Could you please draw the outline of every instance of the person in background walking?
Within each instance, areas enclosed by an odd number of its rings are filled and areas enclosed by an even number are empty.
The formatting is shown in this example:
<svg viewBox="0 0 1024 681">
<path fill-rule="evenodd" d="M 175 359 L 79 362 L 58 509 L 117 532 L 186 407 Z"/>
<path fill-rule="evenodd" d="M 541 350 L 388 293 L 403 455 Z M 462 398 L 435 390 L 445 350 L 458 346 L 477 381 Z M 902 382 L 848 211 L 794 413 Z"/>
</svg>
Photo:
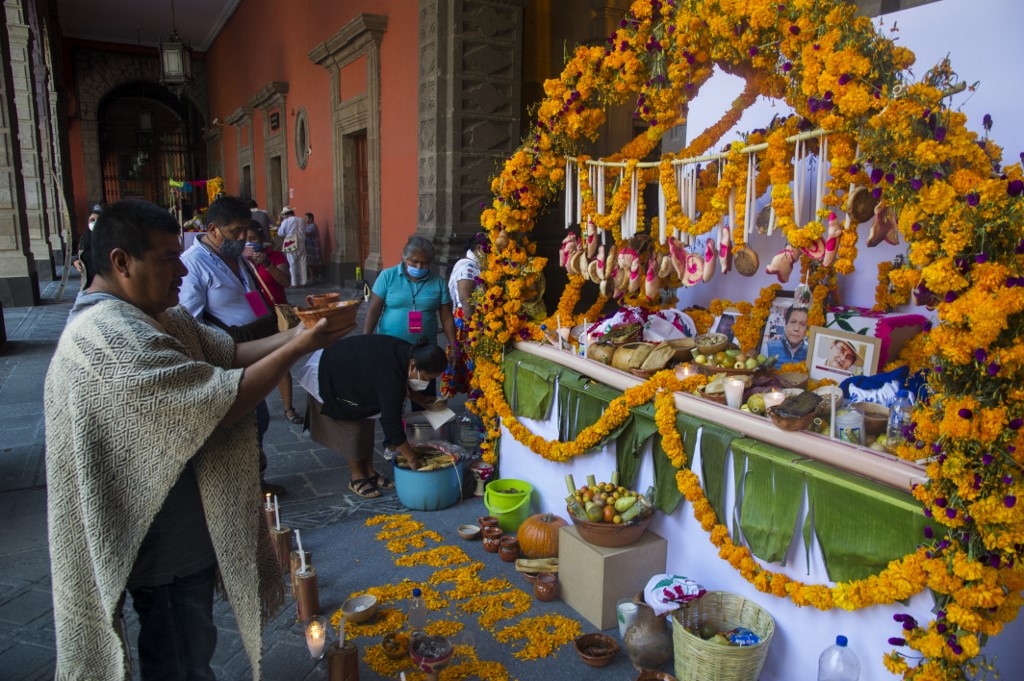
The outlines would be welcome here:
<svg viewBox="0 0 1024 681">
<path fill-rule="evenodd" d="M 460 392 L 469 393 L 472 373 L 468 348 L 468 335 L 473 313 L 472 294 L 480 284 L 480 262 L 485 256 L 489 245 L 486 232 L 476 232 L 466 243 L 467 250 L 464 257 L 457 261 L 453 268 L 448 281 L 448 288 L 452 301 L 454 312 L 454 322 L 456 329 L 456 343 L 448 348 L 449 365 L 441 377 L 441 397 L 450 398 Z"/>
<path fill-rule="evenodd" d="M 246 233 L 246 246 L 244 255 L 254 267 L 257 275 L 265 287 L 264 291 L 270 295 L 272 304 L 288 304 L 284 288 L 290 281 L 289 266 L 285 255 L 275 249 L 272 243 L 268 241 L 258 222 L 253 219 Z M 287 372 L 278 387 L 283 402 L 285 419 L 294 424 L 303 424 L 303 418 L 297 414 L 293 406 L 292 391 L 292 376 Z"/>
<path fill-rule="evenodd" d="M 295 288 L 306 287 L 308 280 L 308 276 L 306 264 L 305 220 L 296 216 L 294 209 L 290 206 L 285 206 L 281 212 L 282 221 L 277 234 L 283 239 L 282 251 L 286 254 L 290 268 L 291 278 L 291 286 Z"/>
<path fill-rule="evenodd" d="M 81 275 L 80 290 L 85 290 L 91 285 L 93 277 L 95 273 L 92 261 L 91 244 L 92 232 L 97 221 L 102 211 L 102 207 L 98 204 L 93 206 L 88 218 L 87 223 L 88 228 L 81 236 L 79 242 L 79 251 L 78 258 L 74 260 L 72 264 Z"/>
<path fill-rule="evenodd" d="M 268 213 L 258 207 L 258 202 L 254 199 L 250 199 L 249 203 L 251 216 L 260 226 L 262 228 L 264 235 L 269 236 L 270 232 L 271 219 Z"/>
<path fill-rule="evenodd" d="M 315 222 L 313 213 L 307 212 L 304 217 L 305 219 L 305 230 L 307 266 L 309 271 L 309 281 L 316 282 L 320 280 L 322 265 L 321 244 L 319 230 Z"/>
</svg>

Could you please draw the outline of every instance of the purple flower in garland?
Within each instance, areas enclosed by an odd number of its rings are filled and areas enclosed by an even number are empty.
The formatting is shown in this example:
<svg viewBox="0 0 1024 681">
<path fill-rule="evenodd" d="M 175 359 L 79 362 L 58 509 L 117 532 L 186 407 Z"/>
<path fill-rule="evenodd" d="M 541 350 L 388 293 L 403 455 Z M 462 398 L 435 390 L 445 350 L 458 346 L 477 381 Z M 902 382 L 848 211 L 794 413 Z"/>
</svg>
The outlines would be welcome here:
<svg viewBox="0 0 1024 681">
<path fill-rule="evenodd" d="M 1018 418 L 1014 418 L 1009 422 L 1008 427 L 1013 430 L 1019 430 L 1024 423 L 1024 419 Z"/>
<path fill-rule="evenodd" d="M 1007 475 L 1003 477 L 1002 481 L 1005 485 L 1009 485 L 1013 483 L 1013 479 L 1012 476 Z"/>
<path fill-rule="evenodd" d="M 991 362 L 987 367 L 987 372 L 990 376 L 994 376 L 998 375 L 1001 367 L 997 362 Z"/>
<path fill-rule="evenodd" d="M 914 222 L 911 227 L 911 228 L 913 232 L 917 232 L 921 230 L 922 228 L 921 224 L 917 222 Z"/>
<path fill-rule="evenodd" d="M 877 187 L 872 190 L 872 195 L 876 200 L 881 198 L 882 194 L 882 189 L 879 187 Z"/>
<path fill-rule="evenodd" d="M 812 45 L 812 49 L 816 51 L 820 50 L 820 45 L 816 43 Z"/>
<path fill-rule="evenodd" d="M 957 517 L 957 513 L 956 509 L 952 508 L 947 508 L 945 512 L 948 519 L 954 519 Z"/>
<path fill-rule="evenodd" d="M 915 191 L 919 191 L 923 186 L 923 181 L 917 178 L 915 178 L 910 181 L 911 186 Z"/>
<path fill-rule="evenodd" d="M 934 501 L 934 505 L 941 508 L 945 508 L 949 502 L 943 497 L 937 497 Z"/>
<path fill-rule="evenodd" d="M 1008 508 L 1013 508 L 1017 502 L 1016 496 L 1012 495 L 1006 495 L 1004 498 L 1004 505 Z"/>
<path fill-rule="evenodd" d="M 792 68 L 792 63 L 787 61 L 782 66 L 783 73 L 784 72 L 789 72 Z"/>
<path fill-rule="evenodd" d="M 1015 247 L 1014 252 L 1019 255 L 1024 253 L 1024 239 L 1021 239 Z"/>
<path fill-rule="evenodd" d="M 975 256 L 975 262 L 978 264 L 985 264 L 988 260 L 988 255 L 985 253 L 980 253 Z"/>
<path fill-rule="evenodd" d="M 1012 197 L 1016 197 L 1021 195 L 1024 191 L 1024 181 L 1020 180 L 1013 180 L 1008 183 L 1007 188 L 1007 194 Z"/>
<path fill-rule="evenodd" d="M 849 174 L 852 175 L 856 175 L 860 170 L 860 165 L 858 164 L 854 164 L 849 167 Z"/>
<path fill-rule="evenodd" d="M 958 412 L 958 416 L 965 419 L 970 419 L 973 417 L 973 413 L 970 409 L 966 408 L 961 408 Z"/>
<path fill-rule="evenodd" d="M 898 646 L 905 646 L 906 642 L 904 638 L 896 637 L 890 637 L 888 640 L 889 645 Z"/>
<path fill-rule="evenodd" d="M 983 117 L 983 127 L 986 132 L 990 131 L 993 124 L 993 120 L 990 114 L 986 113 Z"/>
<path fill-rule="evenodd" d="M 982 455 L 982 461 L 983 465 L 989 465 L 993 462 L 994 458 L 990 453 L 986 453 Z"/>
<path fill-rule="evenodd" d="M 995 568 L 999 568 L 1001 564 L 1001 559 L 999 555 L 994 555 L 990 557 L 989 562 L 990 567 Z"/>
<path fill-rule="evenodd" d="M 800 34 L 800 30 L 799 26 L 795 25 L 790 25 L 788 31 L 789 29 L 789 33 L 795 36 Z"/>
<path fill-rule="evenodd" d="M 956 293 L 952 291 L 948 291 L 943 298 L 946 303 L 951 303 L 955 301 L 958 297 Z"/>
<path fill-rule="evenodd" d="M 936 624 L 936 629 L 938 633 L 944 633 L 947 631 L 947 627 L 948 626 L 943 623 L 940 622 Z"/>
<path fill-rule="evenodd" d="M 980 198 L 979 194 L 973 192 L 966 195 L 966 202 L 969 206 L 974 207 L 978 206 L 980 202 Z"/>
<path fill-rule="evenodd" d="M 988 356 L 987 351 L 983 348 L 977 348 L 973 354 L 975 361 L 979 362 L 984 362 Z"/>
<path fill-rule="evenodd" d="M 934 538 L 934 533 L 933 529 L 930 525 L 926 525 L 924 529 L 924 534 L 925 538 L 929 539 L 929 540 Z"/>
<path fill-rule="evenodd" d="M 940 126 L 935 128 L 934 137 L 936 141 L 940 142 L 944 141 L 947 132 L 945 127 Z"/>
<path fill-rule="evenodd" d="M 852 76 L 848 73 L 844 73 L 839 77 L 838 81 L 838 85 L 842 86 L 847 84 L 852 80 Z"/>
<path fill-rule="evenodd" d="M 883 179 L 884 171 L 879 168 L 874 168 L 870 175 L 870 179 L 873 184 L 877 184 Z"/>
<path fill-rule="evenodd" d="M 748 51 L 750 57 L 758 56 L 757 55 L 759 51 L 757 46 L 751 46 Z"/>
</svg>

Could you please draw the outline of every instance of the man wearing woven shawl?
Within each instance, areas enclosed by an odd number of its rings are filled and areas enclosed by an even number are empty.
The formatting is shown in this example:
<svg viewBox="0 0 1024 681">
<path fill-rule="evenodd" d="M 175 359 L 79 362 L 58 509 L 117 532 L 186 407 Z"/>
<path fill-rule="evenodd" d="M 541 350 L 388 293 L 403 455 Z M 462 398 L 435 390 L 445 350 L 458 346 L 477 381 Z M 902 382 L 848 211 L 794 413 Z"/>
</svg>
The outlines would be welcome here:
<svg viewBox="0 0 1024 681">
<path fill-rule="evenodd" d="M 231 604 L 255 679 L 260 678 L 261 626 L 283 601 L 282 583 L 261 512 L 254 408 L 302 355 L 326 346 L 352 329 L 328 334 L 323 321 L 312 330 L 297 329 L 238 346 L 223 332 L 200 324 L 176 303 L 184 274 L 177 223 L 167 211 L 144 201 L 122 201 L 108 207 L 94 229 L 92 248 L 97 275 L 91 288 L 79 296 L 50 366 L 45 385 L 49 538 L 57 641 L 57 679 L 129 679 L 128 649 L 118 627 L 124 591 L 129 591 L 140 620 L 139 651 L 143 679 L 213 679 L 210 663 L 217 634 L 211 617 L 214 585 L 219 580 Z"/>
</svg>

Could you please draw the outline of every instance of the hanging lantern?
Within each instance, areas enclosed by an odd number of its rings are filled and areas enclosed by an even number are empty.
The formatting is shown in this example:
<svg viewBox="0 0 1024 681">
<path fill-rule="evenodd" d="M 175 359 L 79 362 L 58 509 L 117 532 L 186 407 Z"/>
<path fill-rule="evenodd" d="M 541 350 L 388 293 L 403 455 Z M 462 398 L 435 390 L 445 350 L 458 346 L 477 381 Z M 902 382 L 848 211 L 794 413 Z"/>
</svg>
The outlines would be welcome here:
<svg viewBox="0 0 1024 681">
<path fill-rule="evenodd" d="M 192 60 L 191 51 L 182 40 L 175 28 L 171 33 L 167 40 L 160 43 L 161 71 L 160 82 L 179 94 L 192 82 Z"/>
</svg>

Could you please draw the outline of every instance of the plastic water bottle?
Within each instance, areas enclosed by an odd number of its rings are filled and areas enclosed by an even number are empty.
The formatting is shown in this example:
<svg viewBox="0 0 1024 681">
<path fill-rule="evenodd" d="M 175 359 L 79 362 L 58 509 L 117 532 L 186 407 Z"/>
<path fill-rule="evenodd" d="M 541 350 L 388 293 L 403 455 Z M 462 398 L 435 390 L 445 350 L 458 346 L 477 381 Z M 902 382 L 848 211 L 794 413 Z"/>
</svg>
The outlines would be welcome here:
<svg viewBox="0 0 1024 681">
<path fill-rule="evenodd" d="M 428 612 L 427 607 L 422 597 L 421 589 L 415 587 L 412 591 L 412 597 L 407 614 L 407 623 L 408 629 L 412 632 L 423 631 L 426 625 Z"/>
<path fill-rule="evenodd" d="M 835 644 L 826 648 L 819 658 L 817 681 L 858 681 L 860 673 L 860 665 L 857 656 L 847 647 L 848 641 L 845 636 L 838 635 Z"/>
<path fill-rule="evenodd" d="M 904 427 L 909 426 L 912 421 L 911 417 L 913 408 L 910 398 L 910 392 L 901 389 L 897 394 L 896 400 L 890 408 L 886 437 L 886 446 L 891 453 L 905 441 L 904 432 Z"/>
</svg>

